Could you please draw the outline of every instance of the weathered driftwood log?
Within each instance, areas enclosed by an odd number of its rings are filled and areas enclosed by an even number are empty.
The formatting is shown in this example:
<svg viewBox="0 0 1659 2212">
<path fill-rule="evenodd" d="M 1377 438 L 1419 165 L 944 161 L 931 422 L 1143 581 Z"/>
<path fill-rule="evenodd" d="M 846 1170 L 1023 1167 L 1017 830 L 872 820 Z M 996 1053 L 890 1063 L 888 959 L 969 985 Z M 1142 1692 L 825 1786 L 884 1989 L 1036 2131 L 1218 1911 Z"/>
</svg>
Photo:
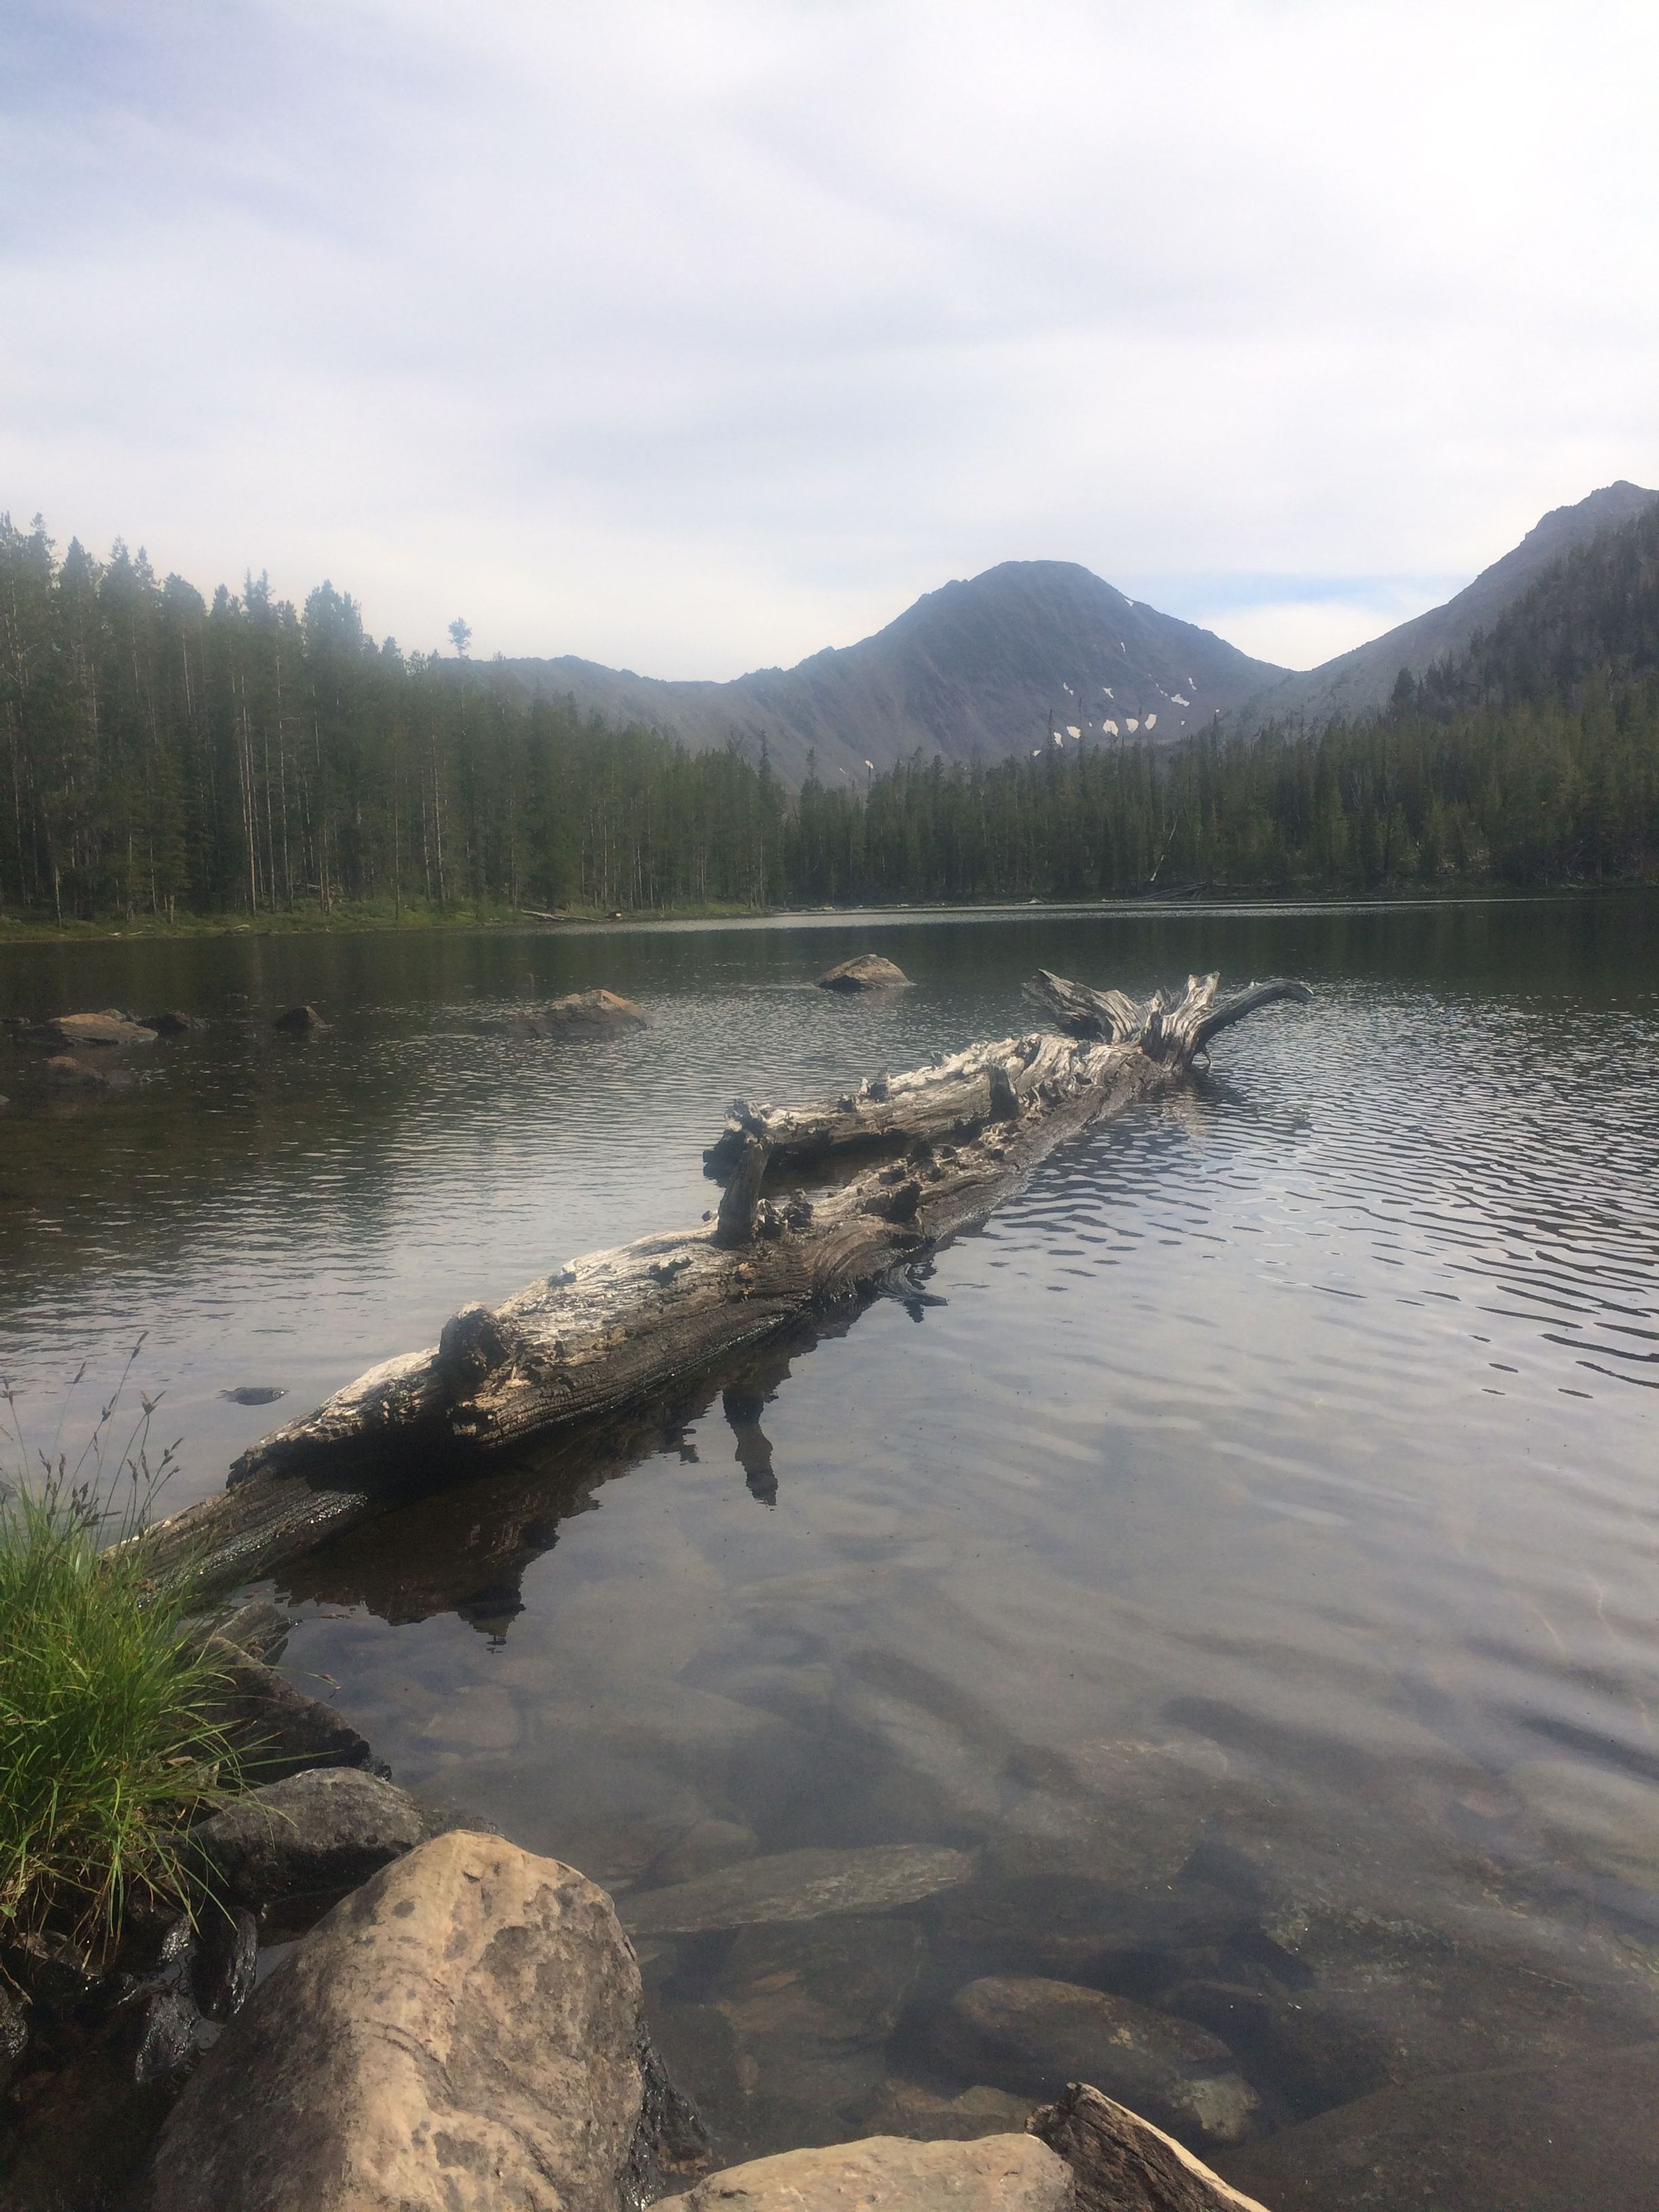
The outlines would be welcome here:
<svg viewBox="0 0 1659 2212">
<path fill-rule="evenodd" d="M 532 1435 L 611 1413 L 810 1312 L 842 1305 L 933 1246 L 986 1217 L 1056 1144 L 1178 1076 L 1217 1030 L 1272 998 L 1308 996 L 1302 985 L 1261 985 L 1218 1003 L 1213 975 L 1190 979 L 1184 993 L 1150 1001 L 1133 1037 L 1097 1041 L 1042 1033 L 978 1045 L 912 1074 L 878 1079 L 827 1106 L 799 1112 L 738 1106 L 709 1163 L 730 1183 L 716 1222 L 578 1258 L 494 1309 L 470 1305 L 447 1322 L 435 1346 L 386 1362 L 249 1449 L 232 1467 L 226 1492 L 167 1522 L 151 1537 L 161 1561 L 188 1561 L 207 1583 L 242 1580 Z M 885 1157 L 812 1194 L 762 1195 L 767 1170 L 875 1146 Z M 1088 995 L 1054 977 L 1035 987 L 1079 1008 Z"/>
</svg>

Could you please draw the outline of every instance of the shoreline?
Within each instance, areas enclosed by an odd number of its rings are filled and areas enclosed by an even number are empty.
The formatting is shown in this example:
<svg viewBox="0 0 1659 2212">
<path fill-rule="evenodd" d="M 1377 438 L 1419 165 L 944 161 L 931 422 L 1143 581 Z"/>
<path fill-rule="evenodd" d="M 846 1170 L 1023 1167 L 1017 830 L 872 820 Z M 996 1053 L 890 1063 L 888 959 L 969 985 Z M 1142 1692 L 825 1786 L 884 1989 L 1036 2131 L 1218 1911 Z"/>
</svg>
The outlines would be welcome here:
<svg viewBox="0 0 1659 2212">
<path fill-rule="evenodd" d="M 385 912 L 369 902 L 325 910 L 316 905 L 251 920 L 214 915 L 37 921 L 0 914 L 0 946 L 127 943 L 173 943 L 243 937 L 258 939 L 380 935 L 537 935 L 695 923 L 734 925 L 855 923 L 876 918 L 915 919 L 1091 914 L 1163 916 L 1190 913 L 1419 909 L 1462 906 L 1553 903 L 1653 891 L 1656 886 L 1637 878 L 1528 887 L 1487 884 L 1385 887 L 1298 886 L 1055 899 L 901 901 L 836 906 L 737 907 L 718 903 L 624 911 L 574 908 L 554 913 L 532 909 Z"/>
</svg>

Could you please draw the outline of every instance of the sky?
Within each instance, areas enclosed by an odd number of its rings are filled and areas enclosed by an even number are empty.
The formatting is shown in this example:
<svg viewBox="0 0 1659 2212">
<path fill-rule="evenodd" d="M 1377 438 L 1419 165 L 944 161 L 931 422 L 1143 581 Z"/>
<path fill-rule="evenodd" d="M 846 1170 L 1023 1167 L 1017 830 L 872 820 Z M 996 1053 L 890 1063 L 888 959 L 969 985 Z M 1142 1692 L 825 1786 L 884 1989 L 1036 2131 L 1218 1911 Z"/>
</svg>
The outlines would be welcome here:
<svg viewBox="0 0 1659 2212">
<path fill-rule="evenodd" d="M 652 675 L 726 677 L 867 635 L 925 591 L 1008 558 L 1067 558 L 1265 658 L 1305 667 L 1446 598 L 1553 507 L 1620 477 L 1659 485 L 1658 7 L 1607 0 L 8 0 L 0 13 L 0 507 L 104 554 L 118 534 L 206 590 L 260 570 L 296 599 L 325 575 L 360 599 L 370 630 L 428 651 L 464 616 L 476 654 L 571 653 Z"/>
</svg>

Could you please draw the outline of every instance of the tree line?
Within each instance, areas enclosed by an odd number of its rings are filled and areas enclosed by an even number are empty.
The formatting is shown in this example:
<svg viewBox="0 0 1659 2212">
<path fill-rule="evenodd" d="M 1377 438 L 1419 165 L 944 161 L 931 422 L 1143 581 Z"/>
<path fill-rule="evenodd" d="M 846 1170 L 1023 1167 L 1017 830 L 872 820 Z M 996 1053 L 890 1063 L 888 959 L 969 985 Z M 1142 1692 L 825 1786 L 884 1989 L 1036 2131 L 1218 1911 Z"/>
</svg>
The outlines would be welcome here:
<svg viewBox="0 0 1659 2212">
<path fill-rule="evenodd" d="M 454 655 L 410 653 L 368 635 L 353 599 L 324 582 L 296 609 L 258 579 L 207 599 L 118 543 L 106 562 L 0 515 L 0 912 L 27 916 L 263 915 L 373 901 L 398 913 L 738 908 L 896 900 L 1098 897 L 1197 885 L 1226 890 L 1650 878 L 1659 872 L 1659 635 L 1655 529 L 1612 533 L 1628 545 L 1565 568 L 1566 591 L 1539 587 L 1458 663 L 1402 682 L 1378 721 L 1188 739 L 1179 747 L 1046 745 L 1041 757 L 961 765 L 916 756 L 851 793 L 809 776 L 793 793 L 773 773 L 763 745 L 692 754 L 659 732 L 612 729 L 498 665 Z"/>
</svg>

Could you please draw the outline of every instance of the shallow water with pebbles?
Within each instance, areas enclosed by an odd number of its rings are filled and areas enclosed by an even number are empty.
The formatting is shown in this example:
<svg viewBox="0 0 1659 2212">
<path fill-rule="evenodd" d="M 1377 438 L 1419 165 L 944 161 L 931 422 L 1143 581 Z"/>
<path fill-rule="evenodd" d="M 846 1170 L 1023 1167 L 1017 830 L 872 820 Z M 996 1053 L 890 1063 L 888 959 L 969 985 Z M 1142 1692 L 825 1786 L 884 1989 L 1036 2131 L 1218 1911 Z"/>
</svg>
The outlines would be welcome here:
<svg viewBox="0 0 1659 2212">
<path fill-rule="evenodd" d="M 803 1098 L 1030 1020 L 1018 986 L 1036 965 L 1139 990 L 1200 968 L 1306 977 L 1317 1003 L 1273 1010 L 1219 1041 L 1212 1068 L 1052 1158 L 985 1230 L 939 1255 L 921 1304 L 881 1298 L 847 1326 L 781 1346 L 602 1440 L 547 1449 L 366 1530 L 290 1573 L 292 1674 L 331 1692 L 404 1783 L 477 1807 L 523 1844 L 569 1858 L 628 1898 L 762 1857 L 898 1844 L 973 1854 L 967 1885 L 768 1940 L 731 1928 L 640 1940 L 664 2045 L 690 2065 L 731 2156 L 866 2130 L 878 2118 L 1042 2087 L 1041 2050 L 963 2044 L 960 1992 L 989 1975 L 1079 1984 L 1219 2039 L 1241 2090 L 1170 2093 L 1172 2110 L 1243 2112 L 1259 2134 L 1393 2082 L 1659 2038 L 1659 902 L 1628 897 L 1517 904 L 908 918 L 542 934 L 11 950 L 0 956 L 0 1012 L 179 1005 L 206 1025 L 156 1048 L 130 1093 L 64 1103 L 15 1050 L 0 1082 L 0 1354 L 33 1419 L 84 1355 L 93 1389 L 138 1328 L 149 1331 L 137 1372 L 183 1444 L 182 1503 L 280 1413 L 221 1395 L 282 1388 L 284 1413 L 581 1250 L 697 1217 L 712 1196 L 698 1165 L 729 1097 Z M 544 1040 L 514 1026 L 539 995 L 604 982 L 643 1002 L 653 1028 L 617 1039 Z M 810 988 L 823 967 L 874 945 L 915 979 L 905 994 L 840 1001 Z M 305 998 L 334 1026 L 297 1042 L 270 1035 L 270 1014 Z"/>
</svg>

